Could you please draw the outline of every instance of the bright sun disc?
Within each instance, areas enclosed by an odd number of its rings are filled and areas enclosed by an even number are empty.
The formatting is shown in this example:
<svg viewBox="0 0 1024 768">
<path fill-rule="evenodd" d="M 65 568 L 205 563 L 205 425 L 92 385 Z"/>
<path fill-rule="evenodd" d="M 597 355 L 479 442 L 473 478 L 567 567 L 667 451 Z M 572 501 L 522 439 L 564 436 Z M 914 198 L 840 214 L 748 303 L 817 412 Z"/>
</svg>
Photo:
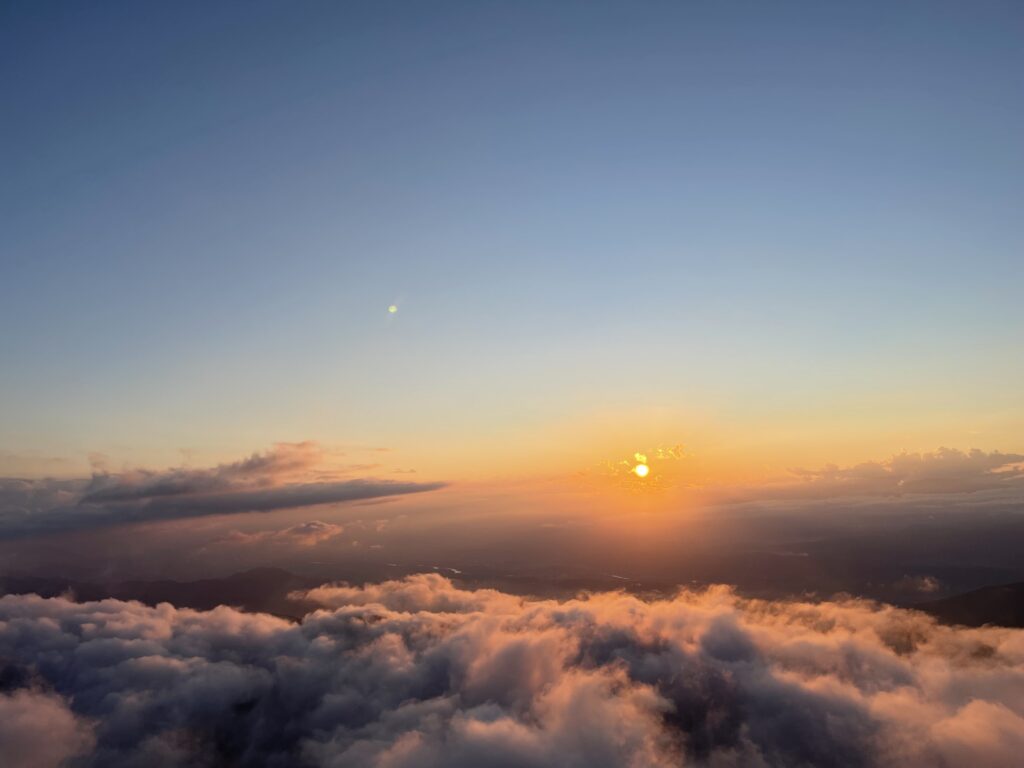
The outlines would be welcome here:
<svg viewBox="0 0 1024 768">
<path fill-rule="evenodd" d="M 646 477 L 649 473 L 649 467 L 645 464 L 641 464 L 636 465 L 633 469 L 633 471 L 638 477 L 642 478 Z"/>
</svg>

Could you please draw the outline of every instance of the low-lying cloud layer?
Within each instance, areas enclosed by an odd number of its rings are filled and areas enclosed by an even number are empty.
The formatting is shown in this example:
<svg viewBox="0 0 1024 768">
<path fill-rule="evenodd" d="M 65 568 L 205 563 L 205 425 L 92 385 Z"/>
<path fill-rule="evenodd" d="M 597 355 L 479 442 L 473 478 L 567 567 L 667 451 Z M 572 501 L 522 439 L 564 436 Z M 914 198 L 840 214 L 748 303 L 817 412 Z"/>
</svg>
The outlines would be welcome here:
<svg viewBox="0 0 1024 768">
<path fill-rule="evenodd" d="M 100 472 L 85 480 L 33 480 L 0 478 L 0 537 L 58 532 L 126 523 L 251 512 L 264 512 L 408 494 L 439 489 L 444 483 L 418 483 L 345 476 L 354 467 L 322 468 L 323 453 L 315 443 L 281 443 L 265 453 L 256 453 L 244 460 L 205 469 L 177 468 L 165 471 L 133 470 L 116 473 Z"/>
<path fill-rule="evenodd" d="M 651 602 L 614 592 L 563 602 L 524 599 L 490 590 L 461 590 L 436 574 L 363 587 L 325 586 L 308 594 L 326 606 L 297 624 L 223 607 L 207 613 L 108 600 L 84 604 L 29 595 L 0 598 L 1 707 L 21 713 L 26 728 L 0 732 L 23 755 L 25 738 L 36 742 L 39 767 L 74 754 L 84 766 L 377 766 L 381 768 L 506 766 L 599 767 L 834 765 L 841 766 L 1014 766 L 1024 748 L 1024 632 L 991 628 L 972 631 L 939 626 L 922 614 L 861 602 L 806 603 L 747 601 L 722 588 Z M 60 726 L 43 733 L 31 724 L 48 718 Z"/>
</svg>

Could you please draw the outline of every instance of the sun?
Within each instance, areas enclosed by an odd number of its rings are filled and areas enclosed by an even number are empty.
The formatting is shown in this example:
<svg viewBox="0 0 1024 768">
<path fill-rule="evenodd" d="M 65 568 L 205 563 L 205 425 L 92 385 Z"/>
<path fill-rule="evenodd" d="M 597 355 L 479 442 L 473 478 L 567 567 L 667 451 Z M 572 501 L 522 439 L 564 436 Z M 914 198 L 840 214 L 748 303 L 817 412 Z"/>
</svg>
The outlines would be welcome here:
<svg viewBox="0 0 1024 768">
<path fill-rule="evenodd" d="M 645 478 L 649 473 L 649 466 L 643 463 L 639 463 L 634 467 L 632 471 L 640 478 Z"/>
<path fill-rule="evenodd" d="M 397 305 L 391 304 L 393 305 L 389 305 L 388 309 L 388 313 L 393 314 L 397 313 L 398 309 Z"/>
</svg>

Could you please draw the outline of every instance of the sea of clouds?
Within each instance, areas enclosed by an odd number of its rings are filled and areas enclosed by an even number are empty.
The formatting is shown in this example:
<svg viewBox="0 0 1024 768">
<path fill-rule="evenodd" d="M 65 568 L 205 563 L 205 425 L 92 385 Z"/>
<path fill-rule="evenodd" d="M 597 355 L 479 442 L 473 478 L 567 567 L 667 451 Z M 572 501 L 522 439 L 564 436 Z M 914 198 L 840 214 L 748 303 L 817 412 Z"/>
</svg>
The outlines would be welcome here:
<svg viewBox="0 0 1024 768">
<path fill-rule="evenodd" d="M 487 589 L 464 590 L 434 573 L 363 587 L 323 586 L 304 595 L 324 606 L 298 623 L 223 607 L 207 612 L 110 600 L 86 603 L 24 595 L 0 598 L 0 751 L 8 768 L 59 766 L 337 766 L 396 768 L 462 767 L 763 766 L 1017 766 L 1024 751 L 1024 630 L 944 628 L 920 613 L 859 601 L 816 603 L 744 600 L 723 587 L 648 602 L 623 593 L 600 593 L 566 601 L 527 599 Z"/>
</svg>

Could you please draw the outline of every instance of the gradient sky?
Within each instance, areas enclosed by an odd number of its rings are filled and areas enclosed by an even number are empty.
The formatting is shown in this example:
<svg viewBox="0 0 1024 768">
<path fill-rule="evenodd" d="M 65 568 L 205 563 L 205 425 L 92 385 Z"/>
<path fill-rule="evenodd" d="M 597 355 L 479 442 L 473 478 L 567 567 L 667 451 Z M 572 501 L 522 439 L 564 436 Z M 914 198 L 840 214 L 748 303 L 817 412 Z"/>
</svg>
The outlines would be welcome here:
<svg viewBox="0 0 1024 768">
<path fill-rule="evenodd" d="M 1024 142 L 1024 6 L 1018 3 L 493 3 L 68 3 L 5 2 L 0 9 L 0 474 L 84 473 L 94 452 L 117 464 L 168 466 L 192 455 L 211 465 L 284 440 L 394 449 L 397 464 L 443 480 L 580 469 L 652 445 L 683 443 L 700 455 L 756 471 L 949 447 L 1012 451 L 1024 448 L 1024 301 Z"/>
</svg>

